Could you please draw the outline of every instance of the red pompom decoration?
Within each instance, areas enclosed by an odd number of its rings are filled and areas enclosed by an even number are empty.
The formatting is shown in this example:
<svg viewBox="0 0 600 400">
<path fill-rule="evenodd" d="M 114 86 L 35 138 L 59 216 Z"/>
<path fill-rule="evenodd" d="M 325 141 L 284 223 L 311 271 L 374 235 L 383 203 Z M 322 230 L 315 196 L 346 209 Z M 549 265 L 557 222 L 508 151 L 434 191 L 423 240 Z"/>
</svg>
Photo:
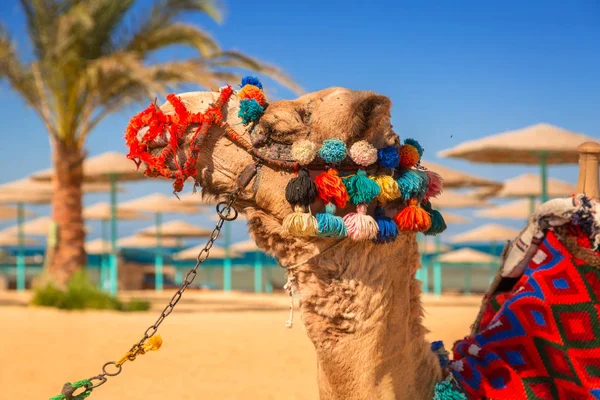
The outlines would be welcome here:
<svg viewBox="0 0 600 400">
<path fill-rule="evenodd" d="M 338 170 L 331 168 L 315 177 L 314 181 L 317 187 L 319 197 L 326 203 L 332 203 L 339 208 L 344 208 L 349 198 L 347 190 L 341 179 L 338 175 Z"/>
</svg>

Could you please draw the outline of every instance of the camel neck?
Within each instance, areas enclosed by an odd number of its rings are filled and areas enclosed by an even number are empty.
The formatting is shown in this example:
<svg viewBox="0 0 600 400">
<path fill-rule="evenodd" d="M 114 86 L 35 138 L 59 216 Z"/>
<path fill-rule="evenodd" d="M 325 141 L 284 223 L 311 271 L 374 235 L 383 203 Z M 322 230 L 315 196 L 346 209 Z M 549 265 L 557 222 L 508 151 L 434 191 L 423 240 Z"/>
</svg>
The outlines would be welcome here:
<svg viewBox="0 0 600 400">
<path fill-rule="evenodd" d="M 422 325 L 422 306 L 420 300 L 421 284 L 414 276 L 420 262 L 414 235 L 405 235 L 391 244 L 377 245 L 368 242 L 350 242 L 329 251 L 326 257 L 316 257 L 307 264 L 296 268 L 293 273 L 301 299 L 302 318 L 308 334 L 316 349 L 318 366 L 318 382 L 321 399 L 432 399 L 434 384 L 441 380 L 441 371 L 436 357 L 430 350 L 430 346 L 425 339 L 426 330 Z"/>
</svg>

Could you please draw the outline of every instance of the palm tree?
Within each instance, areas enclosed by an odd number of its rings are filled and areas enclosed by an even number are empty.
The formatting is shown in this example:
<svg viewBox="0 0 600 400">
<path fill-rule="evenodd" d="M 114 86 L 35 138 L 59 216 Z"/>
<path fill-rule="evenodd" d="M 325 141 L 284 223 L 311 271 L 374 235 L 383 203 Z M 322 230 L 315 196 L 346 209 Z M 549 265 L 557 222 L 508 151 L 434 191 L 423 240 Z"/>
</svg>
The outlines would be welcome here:
<svg viewBox="0 0 600 400">
<path fill-rule="evenodd" d="M 27 63 L 19 55 L 8 31 L 0 23 L 0 74 L 40 117 L 50 137 L 55 171 L 55 190 L 52 204 L 53 216 L 59 228 L 59 242 L 52 259 L 48 265 L 48 273 L 56 283 L 64 284 L 76 270 L 85 265 L 84 234 L 81 203 L 83 174 L 82 165 L 85 155 L 85 140 L 103 118 L 130 103 L 145 101 L 185 83 L 192 83 L 207 88 L 216 88 L 223 82 L 231 82 L 240 79 L 235 72 L 241 69 L 256 71 L 271 77 L 294 90 L 298 90 L 297 86 L 276 68 L 239 52 L 225 51 L 204 31 L 197 26 L 177 21 L 182 13 L 205 13 L 218 22 L 222 19 L 218 0 L 156 0 L 142 18 L 136 13 L 135 24 L 131 19 L 135 0 L 20 0 L 26 19 L 29 39 L 33 48 L 33 61 Z M 194 57 L 176 61 L 153 62 L 156 51 L 175 45 L 184 45 L 195 50 Z"/>
</svg>

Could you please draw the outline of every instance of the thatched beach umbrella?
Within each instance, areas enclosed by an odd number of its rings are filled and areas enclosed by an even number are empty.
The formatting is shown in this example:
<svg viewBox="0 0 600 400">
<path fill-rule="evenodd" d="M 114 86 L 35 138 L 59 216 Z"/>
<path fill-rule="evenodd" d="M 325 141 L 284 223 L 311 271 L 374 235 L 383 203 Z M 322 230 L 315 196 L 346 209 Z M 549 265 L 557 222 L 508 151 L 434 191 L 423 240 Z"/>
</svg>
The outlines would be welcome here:
<svg viewBox="0 0 600 400">
<path fill-rule="evenodd" d="M 484 207 L 491 204 L 484 199 L 477 196 L 472 192 L 466 192 L 462 193 L 451 190 L 445 190 L 442 194 L 437 197 L 430 200 L 433 207 L 437 209 L 443 209 L 441 210 L 449 209 L 472 208 Z"/>
<path fill-rule="evenodd" d="M 117 182 L 122 181 L 133 181 L 145 179 L 142 170 L 136 170 L 135 164 L 122 153 L 112 152 L 108 152 L 97 156 L 86 159 L 83 164 L 84 183 L 108 183 L 110 188 L 111 220 L 111 268 L 110 275 L 111 285 L 110 292 L 115 295 L 117 291 L 118 269 L 116 253 L 117 227 L 116 209 L 117 205 Z M 52 181 L 54 174 L 54 170 L 50 169 L 32 175 L 32 179 L 43 181 Z"/>
<path fill-rule="evenodd" d="M 466 224 L 471 222 L 472 221 L 470 218 L 464 217 L 460 215 L 444 212 L 443 217 L 445 221 L 448 225 L 459 224 Z"/>
<path fill-rule="evenodd" d="M 19 212 L 17 208 L 4 206 L 0 206 L 0 220 L 6 220 L 17 219 L 19 214 Z M 31 217 L 35 215 L 34 213 L 26 210 L 22 213 L 24 217 Z"/>
<path fill-rule="evenodd" d="M 5 233 L 5 234 L 18 236 L 20 230 L 22 230 L 25 235 L 32 236 L 48 236 L 49 233 L 53 226 L 53 220 L 48 216 L 42 216 L 26 222 L 25 222 L 19 227 L 18 225 L 12 226 L 0 231 L 0 234 Z M 90 231 L 90 227 L 85 227 L 86 232 Z"/>
<path fill-rule="evenodd" d="M 419 242 L 418 245 L 418 249 L 419 253 L 424 254 L 433 254 L 438 252 L 442 253 L 451 250 L 451 249 L 452 248 L 445 244 L 440 244 L 438 249 L 437 247 L 434 243 L 428 242 Z"/>
<path fill-rule="evenodd" d="M 487 243 L 511 240 L 519 235 L 520 231 L 503 225 L 493 223 L 480 226 L 474 229 L 456 235 L 450 238 L 450 243 Z"/>
<path fill-rule="evenodd" d="M 27 237 L 19 237 L 15 235 L 5 234 L 7 233 L 0 233 L 0 247 L 28 246 L 35 245 L 40 244 L 36 239 Z"/>
<path fill-rule="evenodd" d="M 531 200 L 527 199 L 519 199 L 521 200 L 512 201 L 508 203 L 493 206 L 476 211 L 475 216 L 484 218 L 499 219 L 504 219 L 527 220 L 532 214 L 532 209 Z M 539 200 L 534 200 L 533 208 L 540 204 Z"/>
<path fill-rule="evenodd" d="M 461 158 L 478 163 L 507 164 L 528 164 L 540 166 L 541 184 L 541 199 L 543 203 L 548 200 L 547 181 L 547 164 L 577 164 L 579 157 L 577 147 L 584 142 L 593 141 L 591 137 L 566 130 L 549 124 L 542 123 L 521 129 L 502 133 L 475 140 L 465 142 L 453 148 L 440 152 L 439 155 L 443 157 Z"/>
<path fill-rule="evenodd" d="M 488 266 L 490 270 L 490 277 L 492 277 L 495 269 L 500 261 L 500 258 L 471 248 L 462 248 L 457 250 L 451 251 L 441 255 L 439 258 L 439 262 L 446 264 L 452 264 L 463 267 L 467 267 L 464 273 L 464 290 L 465 294 L 471 294 L 471 268 L 477 266 Z"/>
<path fill-rule="evenodd" d="M 92 242 L 96 245 L 103 244 L 103 252 L 93 253 L 100 255 L 100 288 L 110 290 L 110 287 L 105 287 L 107 283 L 110 283 L 110 261 L 109 257 L 111 252 L 111 244 L 110 237 L 108 233 L 108 226 L 113 216 L 111 205 L 107 202 L 99 202 L 87 207 L 83 208 L 83 218 L 86 220 L 95 220 L 100 221 L 101 227 L 101 241 L 97 242 Z M 144 214 L 130 210 L 116 207 L 116 220 L 141 220 L 150 219 Z"/>
<path fill-rule="evenodd" d="M 153 237 L 136 235 L 132 235 L 127 237 L 121 238 L 117 242 L 118 249 L 127 248 L 154 249 L 157 251 L 160 251 L 160 249 L 156 249 L 156 239 Z M 164 238 L 161 242 L 163 247 L 173 248 L 177 247 L 178 243 L 177 239 L 171 238 Z"/>
<path fill-rule="evenodd" d="M 155 217 L 155 235 L 153 238 L 156 250 L 155 257 L 155 287 L 156 291 L 163 291 L 163 254 L 160 250 L 163 244 L 162 237 L 162 222 L 163 214 L 168 213 L 175 213 L 196 214 L 202 212 L 199 208 L 194 206 L 186 205 L 173 196 L 167 196 L 160 193 L 157 193 L 121 203 L 120 207 L 126 210 L 139 211 L 144 212 L 153 213 Z"/>
<path fill-rule="evenodd" d="M 437 173 L 443 178 L 443 188 L 457 188 L 480 187 L 492 188 L 501 187 L 501 184 L 498 182 L 450 168 L 440 164 L 423 160 L 420 164 L 424 167 Z"/>
<path fill-rule="evenodd" d="M 106 254 L 106 250 L 110 247 L 110 242 L 101 238 L 97 238 L 86 242 L 85 245 L 85 250 L 88 255 L 102 255 Z"/>
<path fill-rule="evenodd" d="M 187 261 L 196 260 L 200 252 L 205 246 L 201 244 L 178 252 L 173 255 L 173 259 L 183 261 Z M 227 256 L 224 248 L 217 246 L 213 246 L 210 251 L 210 258 L 215 259 L 221 259 Z M 231 256 L 236 257 L 242 256 L 239 253 L 231 251 Z"/>
<path fill-rule="evenodd" d="M 263 273 L 263 252 L 257 246 L 254 240 L 247 240 L 233 244 L 230 248 L 233 252 L 242 253 L 254 253 L 254 291 L 258 293 L 258 292 L 262 292 Z"/>
</svg>

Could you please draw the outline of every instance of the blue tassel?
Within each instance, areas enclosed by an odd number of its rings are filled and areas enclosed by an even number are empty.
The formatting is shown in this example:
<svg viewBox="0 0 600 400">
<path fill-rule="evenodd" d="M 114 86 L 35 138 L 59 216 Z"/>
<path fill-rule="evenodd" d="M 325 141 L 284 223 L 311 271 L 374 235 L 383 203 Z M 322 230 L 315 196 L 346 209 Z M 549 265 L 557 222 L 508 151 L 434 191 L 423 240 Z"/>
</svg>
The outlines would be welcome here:
<svg viewBox="0 0 600 400">
<path fill-rule="evenodd" d="M 342 178 L 343 182 L 347 189 L 348 194 L 351 201 L 355 206 L 361 203 L 369 203 L 379 195 L 381 190 L 378 184 L 373 180 L 369 178 L 364 170 L 358 170 L 355 175 L 347 178 Z"/>
<path fill-rule="evenodd" d="M 420 157 L 422 157 L 424 152 L 424 150 L 423 148 L 418 141 L 412 138 L 407 138 L 406 140 L 405 138 L 404 144 L 410 145 L 416 148 L 418 152 Z"/>
<path fill-rule="evenodd" d="M 335 215 L 336 209 L 335 205 L 331 203 L 328 203 L 325 208 L 325 213 L 320 213 L 316 215 L 319 231 L 318 236 L 321 237 L 332 238 L 330 237 L 342 238 L 347 236 L 347 229 L 345 225 L 342 217 Z"/>
<path fill-rule="evenodd" d="M 444 381 L 436 384 L 434 391 L 434 395 L 433 400 L 466 400 L 467 398 L 464 394 L 455 389 L 451 383 L 452 382 Z"/>
<path fill-rule="evenodd" d="M 241 118 L 243 123 L 246 124 L 257 120 L 264 114 L 264 109 L 256 100 L 252 99 L 245 99 L 240 101 L 238 116 Z"/>
<path fill-rule="evenodd" d="M 441 367 L 444 368 L 449 366 L 449 352 L 445 350 L 444 346 L 443 341 L 436 341 L 431 343 L 431 351 L 435 353 L 438 357 L 439 362 Z"/>
<path fill-rule="evenodd" d="M 243 78 L 242 78 L 240 87 L 242 87 L 246 85 L 252 85 L 256 86 L 261 89 L 263 89 L 263 86 L 259 79 L 256 77 L 251 76 L 247 76 Z"/>
<path fill-rule="evenodd" d="M 423 180 L 423 175 L 419 174 L 417 170 L 409 169 L 401 172 L 397 180 L 401 194 L 401 198 L 406 201 L 417 196 L 421 192 L 423 187 L 426 187 Z"/>
<path fill-rule="evenodd" d="M 379 166 L 383 168 L 396 168 L 400 162 L 400 158 L 397 146 L 389 146 L 378 150 L 378 159 L 377 161 Z"/>
<path fill-rule="evenodd" d="M 377 206 L 375 209 L 375 216 L 374 218 L 377 223 L 379 227 L 379 231 L 377 236 L 376 243 L 381 243 L 394 241 L 398 235 L 398 229 L 396 224 L 392 218 L 386 216 L 384 208 Z"/>
</svg>

